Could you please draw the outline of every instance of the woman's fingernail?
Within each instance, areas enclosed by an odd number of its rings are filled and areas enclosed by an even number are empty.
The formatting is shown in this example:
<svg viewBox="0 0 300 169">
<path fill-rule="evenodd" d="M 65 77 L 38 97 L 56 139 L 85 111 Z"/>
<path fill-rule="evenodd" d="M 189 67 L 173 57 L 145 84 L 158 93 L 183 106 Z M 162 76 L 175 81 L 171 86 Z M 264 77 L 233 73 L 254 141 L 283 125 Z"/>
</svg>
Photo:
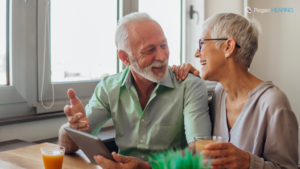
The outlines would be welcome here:
<svg viewBox="0 0 300 169">
<path fill-rule="evenodd" d="M 185 79 L 184 75 L 183 77 L 182 75 L 182 79 Z"/>
</svg>

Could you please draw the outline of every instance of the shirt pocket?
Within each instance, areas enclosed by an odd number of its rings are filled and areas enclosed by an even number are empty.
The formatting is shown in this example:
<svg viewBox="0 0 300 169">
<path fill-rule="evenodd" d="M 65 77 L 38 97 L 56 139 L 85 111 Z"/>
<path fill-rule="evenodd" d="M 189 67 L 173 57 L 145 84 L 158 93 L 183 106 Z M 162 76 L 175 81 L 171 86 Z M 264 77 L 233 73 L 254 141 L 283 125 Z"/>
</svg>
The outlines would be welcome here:
<svg viewBox="0 0 300 169">
<path fill-rule="evenodd" d="M 179 147 L 181 142 L 183 129 L 181 124 L 177 124 L 179 125 L 163 125 L 165 126 L 159 125 L 155 125 L 154 128 L 153 133 L 151 137 L 153 138 L 153 148 L 154 150 L 158 150 L 167 149 L 175 147 Z"/>
</svg>

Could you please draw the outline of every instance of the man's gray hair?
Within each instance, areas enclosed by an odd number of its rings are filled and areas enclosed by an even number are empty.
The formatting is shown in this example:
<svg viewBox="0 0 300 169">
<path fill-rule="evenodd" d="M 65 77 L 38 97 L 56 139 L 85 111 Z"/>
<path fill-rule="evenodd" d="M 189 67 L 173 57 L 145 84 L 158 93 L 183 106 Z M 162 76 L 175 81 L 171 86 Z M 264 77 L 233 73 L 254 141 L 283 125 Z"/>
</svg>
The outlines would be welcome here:
<svg viewBox="0 0 300 169">
<path fill-rule="evenodd" d="M 241 48 L 237 48 L 237 52 L 235 58 L 238 61 L 244 65 L 249 69 L 253 58 L 258 48 L 258 36 L 261 31 L 259 22 L 255 19 L 248 19 L 240 15 L 232 13 L 222 13 L 211 16 L 203 23 L 203 27 L 204 33 L 208 33 L 212 38 L 233 38 L 236 42 Z M 216 41 L 216 47 L 220 49 L 221 46 L 224 41 Z"/>
<path fill-rule="evenodd" d="M 135 12 L 127 15 L 120 19 L 117 26 L 115 36 L 115 43 L 118 50 L 123 50 L 131 54 L 131 51 L 129 43 L 128 34 L 128 24 L 133 23 L 139 23 L 147 21 L 154 21 L 147 13 Z"/>
</svg>

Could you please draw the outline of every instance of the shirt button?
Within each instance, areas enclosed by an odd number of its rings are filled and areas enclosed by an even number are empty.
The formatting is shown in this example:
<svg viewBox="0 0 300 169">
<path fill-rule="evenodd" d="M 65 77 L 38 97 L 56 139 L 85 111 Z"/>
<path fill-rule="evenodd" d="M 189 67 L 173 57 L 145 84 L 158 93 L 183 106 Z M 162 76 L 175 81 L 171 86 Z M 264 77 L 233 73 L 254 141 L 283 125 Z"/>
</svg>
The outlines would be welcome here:
<svg viewBox="0 0 300 169">
<path fill-rule="evenodd" d="M 143 143 L 143 140 L 140 140 L 140 143 Z"/>
<path fill-rule="evenodd" d="M 141 157 L 144 158 L 144 156 Z"/>
<path fill-rule="evenodd" d="M 144 122 L 144 119 L 142 119 L 142 122 Z"/>
</svg>

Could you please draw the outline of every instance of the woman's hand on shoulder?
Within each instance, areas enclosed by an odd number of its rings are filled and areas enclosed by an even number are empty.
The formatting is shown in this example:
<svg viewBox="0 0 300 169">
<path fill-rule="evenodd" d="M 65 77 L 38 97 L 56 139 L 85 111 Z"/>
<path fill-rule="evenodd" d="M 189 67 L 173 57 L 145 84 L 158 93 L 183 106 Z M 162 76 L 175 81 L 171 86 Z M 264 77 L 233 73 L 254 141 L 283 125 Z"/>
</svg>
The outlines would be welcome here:
<svg viewBox="0 0 300 169">
<path fill-rule="evenodd" d="M 212 169 L 226 168 L 235 169 L 248 169 L 250 164 L 250 154 L 238 148 L 231 143 L 229 142 L 226 142 L 222 143 L 212 143 L 205 146 L 205 150 L 202 153 L 206 156 L 213 157 L 211 158 L 218 157 L 213 160 L 213 162 L 211 166 Z"/>
<path fill-rule="evenodd" d="M 176 77 L 179 81 L 180 82 L 184 80 L 187 76 L 189 72 L 196 76 L 199 76 L 200 72 L 189 63 L 184 63 L 181 65 L 177 65 L 179 66 L 173 65 L 171 69 L 174 74 L 175 72 Z"/>
</svg>

